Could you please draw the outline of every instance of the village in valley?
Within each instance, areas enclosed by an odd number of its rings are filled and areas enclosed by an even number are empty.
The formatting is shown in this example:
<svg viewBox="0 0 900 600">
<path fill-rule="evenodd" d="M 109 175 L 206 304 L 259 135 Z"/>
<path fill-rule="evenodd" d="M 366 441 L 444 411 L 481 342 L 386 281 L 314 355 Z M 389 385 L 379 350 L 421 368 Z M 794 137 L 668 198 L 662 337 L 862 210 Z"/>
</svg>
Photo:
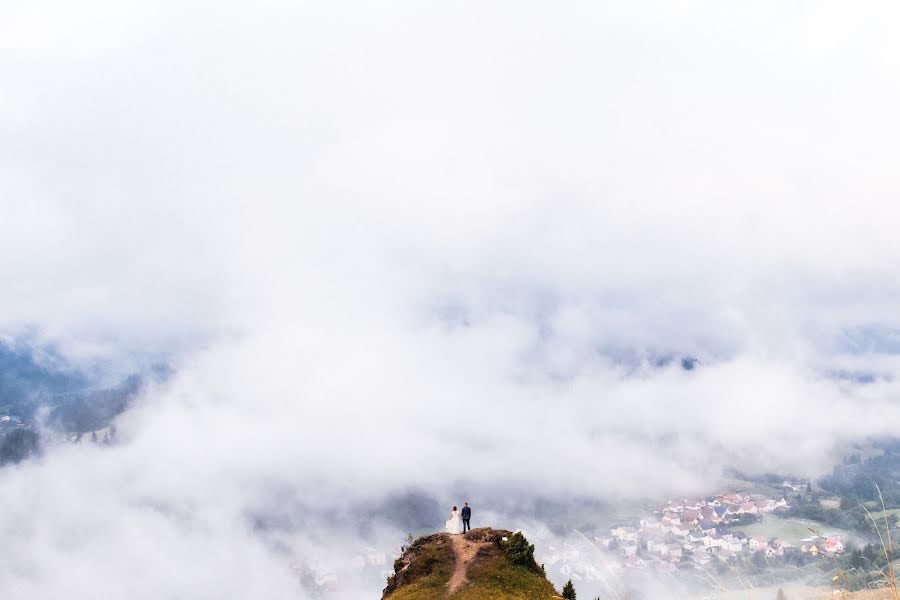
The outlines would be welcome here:
<svg viewBox="0 0 900 600">
<path fill-rule="evenodd" d="M 650 516 L 611 528 L 608 534 L 593 536 L 592 545 L 595 550 L 602 550 L 609 560 L 597 561 L 597 552 L 586 553 L 569 544 L 564 548 L 550 546 L 547 553 L 540 558 L 545 567 L 574 580 L 605 580 L 611 570 L 630 569 L 652 571 L 664 574 L 693 569 L 707 569 L 754 562 L 766 564 L 779 558 L 799 554 L 798 559 L 805 562 L 818 557 L 831 557 L 844 553 L 842 533 L 817 533 L 810 529 L 802 539 L 787 539 L 758 533 L 760 520 L 769 515 L 775 519 L 786 514 L 791 506 L 789 498 L 792 494 L 806 490 L 806 482 L 787 482 L 783 483 L 784 494 L 775 496 L 756 493 L 734 492 L 693 499 L 671 500 L 648 511 Z M 750 525 L 758 534 L 749 536 L 742 529 Z"/>
</svg>

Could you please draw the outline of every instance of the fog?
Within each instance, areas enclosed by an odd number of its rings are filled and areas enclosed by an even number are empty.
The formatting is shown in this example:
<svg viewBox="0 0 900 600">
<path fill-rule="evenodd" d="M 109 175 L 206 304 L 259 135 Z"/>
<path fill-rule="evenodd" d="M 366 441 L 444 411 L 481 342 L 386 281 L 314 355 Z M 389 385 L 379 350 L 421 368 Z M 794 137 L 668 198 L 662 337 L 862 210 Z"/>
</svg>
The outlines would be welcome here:
<svg viewBox="0 0 900 600">
<path fill-rule="evenodd" d="M 441 528 L 448 507 L 468 499 L 492 526 L 535 529 L 535 499 L 616 501 L 716 491 L 728 469 L 813 475 L 827 471 L 849 443 L 895 432 L 900 354 L 898 211 L 898 9 L 892 4 L 768 3 L 478 3 L 99 2 L 59 3 L 38 0 L 0 6 L 0 221 L 0 331 L 54 348 L 74 366 L 114 378 L 161 359 L 177 371 L 119 419 L 121 443 L 113 449 L 50 447 L 42 458 L 0 472 L 1 587 L 8 598 L 304 598 L 310 573 L 337 573 L 336 598 L 378 598 L 384 581 L 363 577 L 353 558 L 369 546 L 390 556 L 434 505 L 433 529 Z M 411 491 L 427 499 L 407 514 L 402 499 Z"/>
</svg>

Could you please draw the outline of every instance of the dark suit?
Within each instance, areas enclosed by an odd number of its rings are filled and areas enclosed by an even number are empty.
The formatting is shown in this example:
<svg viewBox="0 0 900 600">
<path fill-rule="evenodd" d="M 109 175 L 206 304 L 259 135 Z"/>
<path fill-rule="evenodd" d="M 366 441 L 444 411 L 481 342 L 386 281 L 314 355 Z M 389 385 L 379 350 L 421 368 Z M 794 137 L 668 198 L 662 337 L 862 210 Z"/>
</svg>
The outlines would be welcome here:
<svg viewBox="0 0 900 600">
<path fill-rule="evenodd" d="M 463 531 L 464 533 L 469 530 L 471 530 L 470 524 L 471 512 L 471 508 L 467 506 L 464 506 L 461 511 L 461 515 L 463 523 Z"/>
</svg>

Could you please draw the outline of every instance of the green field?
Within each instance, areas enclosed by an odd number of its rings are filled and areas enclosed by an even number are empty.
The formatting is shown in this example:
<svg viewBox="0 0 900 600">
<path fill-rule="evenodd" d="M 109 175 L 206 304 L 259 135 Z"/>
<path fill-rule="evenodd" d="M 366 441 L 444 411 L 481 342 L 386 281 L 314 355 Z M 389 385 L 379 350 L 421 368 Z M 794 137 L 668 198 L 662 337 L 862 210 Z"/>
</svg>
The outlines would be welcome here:
<svg viewBox="0 0 900 600">
<path fill-rule="evenodd" d="M 734 490 L 739 490 L 751 494 L 762 494 L 771 497 L 778 498 L 782 497 L 785 493 L 784 489 L 779 486 L 769 485 L 761 482 L 749 481 L 741 479 L 726 479 L 723 484 L 723 489 Z"/>
<path fill-rule="evenodd" d="M 883 511 L 879 510 L 877 511 L 870 509 L 872 517 L 879 521 L 882 519 L 884 514 L 892 515 L 896 515 L 900 518 L 900 508 L 887 509 L 889 510 Z"/>
<path fill-rule="evenodd" d="M 834 533 L 846 536 L 849 532 L 839 529 L 825 526 L 819 523 L 795 518 L 781 518 L 769 515 L 763 515 L 761 522 L 738 528 L 750 537 L 759 535 L 779 538 L 796 545 L 801 539 L 815 535 L 810 531 L 810 527 L 822 533 Z"/>
</svg>

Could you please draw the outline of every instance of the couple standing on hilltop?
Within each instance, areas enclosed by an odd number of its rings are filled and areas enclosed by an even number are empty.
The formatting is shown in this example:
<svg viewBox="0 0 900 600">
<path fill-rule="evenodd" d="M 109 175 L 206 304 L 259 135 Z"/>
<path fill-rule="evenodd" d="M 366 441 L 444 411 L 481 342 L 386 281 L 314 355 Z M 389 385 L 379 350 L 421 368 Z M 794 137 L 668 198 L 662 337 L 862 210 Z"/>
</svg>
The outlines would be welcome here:
<svg viewBox="0 0 900 600">
<path fill-rule="evenodd" d="M 466 501 L 460 514 L 455 505 L 453 508 L 450 517 L 446 522 L 445 527 L 446 532 L 450 534 L 459 534 L 472 529 L 470 528 L 471 509 Z"/>
</svg>

